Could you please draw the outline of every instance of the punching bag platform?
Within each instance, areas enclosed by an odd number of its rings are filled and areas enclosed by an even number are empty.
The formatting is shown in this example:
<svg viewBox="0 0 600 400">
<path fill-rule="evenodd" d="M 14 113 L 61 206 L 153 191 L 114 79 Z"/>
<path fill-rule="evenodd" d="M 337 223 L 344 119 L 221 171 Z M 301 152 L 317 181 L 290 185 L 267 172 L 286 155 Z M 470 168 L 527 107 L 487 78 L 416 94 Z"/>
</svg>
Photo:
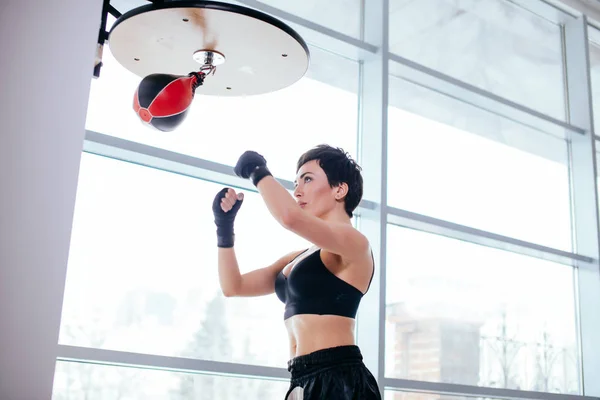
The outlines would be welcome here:
<svg viewBox="0 0 600 400">
<path fill-rule="evenodd" d="M 112 54 L 121 65 L 141 78 L 154 74 L 185 76 L 191 73 L 199 73 L 203 79 L 195 93 L 201 95 L 228 96 L 244 96 L 262 94 L 279 90 L 291 85 L 303 77 L 308 68 L 310 55 L 307 44 L 294 30 L 279 20 L 261 12 L 241 6 L 226 3 L 207 1 L 157 1 L 125 13 L 116 20 L 108 35 L 108 41 Z"/>
</svg>

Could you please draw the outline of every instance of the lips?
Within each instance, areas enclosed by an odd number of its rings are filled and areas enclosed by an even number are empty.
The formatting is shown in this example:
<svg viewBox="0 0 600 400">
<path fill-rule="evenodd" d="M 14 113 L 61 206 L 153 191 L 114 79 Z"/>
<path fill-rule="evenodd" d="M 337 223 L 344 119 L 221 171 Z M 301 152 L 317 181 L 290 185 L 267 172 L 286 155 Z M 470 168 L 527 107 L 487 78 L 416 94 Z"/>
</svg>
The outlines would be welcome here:
<svg viewBox="0 0 600 400">
<path fill-rule="evenodd" d="M 303 202 L 299 202 L 298 204 L 300 207 L 304 207 L 307 203 Z"/>
</svg>

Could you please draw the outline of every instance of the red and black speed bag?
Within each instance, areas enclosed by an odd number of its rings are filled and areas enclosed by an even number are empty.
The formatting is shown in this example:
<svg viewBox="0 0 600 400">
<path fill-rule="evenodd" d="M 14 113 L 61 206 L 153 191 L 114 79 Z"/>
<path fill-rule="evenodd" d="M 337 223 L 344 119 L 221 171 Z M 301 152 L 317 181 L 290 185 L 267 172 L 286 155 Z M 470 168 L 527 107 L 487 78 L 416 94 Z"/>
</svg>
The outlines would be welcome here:
<svg viewBox="0 0 600 400">
<path fill-rule="evenodd" d="M 198 85 L 198 77 L 195 73 L 187 76 L 182 76 L 167 74 L 151 74 L 142 79 L 134 95 L 133 109 L 142 121 L 161 131 L 169 132 L 177 128 L 183 121 L 194 97 L 195 90 Z"/>
</svg>

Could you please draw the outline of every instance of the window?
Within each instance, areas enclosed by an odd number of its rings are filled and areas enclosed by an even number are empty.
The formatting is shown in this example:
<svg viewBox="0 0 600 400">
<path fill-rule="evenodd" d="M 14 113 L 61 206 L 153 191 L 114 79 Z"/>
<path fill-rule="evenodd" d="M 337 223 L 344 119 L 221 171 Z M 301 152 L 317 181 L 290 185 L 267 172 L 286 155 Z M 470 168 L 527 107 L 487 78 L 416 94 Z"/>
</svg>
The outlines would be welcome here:
<svg viewBox="0 0 600 400">
<path fill-rule="evenodd" d="M 416 392 L 414 393 L 389 390 L 385 390 L 384 400 L 472 400 L 478 400 L 482 399 L 481 397 L 457 396 L 444 394 L 430 393 Z M 486 400 L 496 400 L 496 399 L 485 397 Z"/>
<path fill-rule="evenodd" d="M 92 81 L 86 126 L 90 130 L 228 165 L 234 165 L 241 154 L 247 150 L 254 150 L 264 155 L 272 172 L 277 176 L 293 180 L 297 160 L 302 153 L 316 145 L 323 143 L 342 148 L 356 157 L 358 98 L 358 64 L 354 62 L 316 48 L 311 48 L 311 65 L 306 76 L 291 86 L 279 91 L 258 96 L 238 97 L 224 97 L 202 96 L 202 88 L 197 89 L 195 99 L 185 121 L 173 132 L 166 133 L 144 126 L 132 109 L 133 96 L 141 79 L 124 68 L 112 57 L 109 46 L 105 46 L 103 59 L 104 65 L 99 79 Z"/>
<path fill-rule="evenodd" d="M 599 209 L 600 207 L 600 141 L 595 141 L 596 153 L 596 184 L 597 194 L 599 205 Z"/>
<path fill-rule="evenodd" d="M 600 30 L 588 25 L 589 49 L 589 57 L 590 73 L 592 97 L 594 129 L 597 136 L 600 133 L 597 127 L 600 116 Z"/>
<path fill-rule="evenodd" d="M 394 333 L 386 336 L 386 357 L 394 357 L 394 362 L 386 361 L 386 377 L 535 391 L 580 394 L 578 373 L 579 366 L 573 269 L 571 267 L 388 224 L 386 295 L 386 331 Z"/>
<path fill-rule="evenodd" d="M 390 104 L 388 116 L 388 205 L 395 207 L 503 235 L 571 252 L 570 192 L 567 147 L 565 140 L 503 118 L 397 77 L 390 77 Z"/>
<path fill-rule="evenodd" d="M 398 55 L 470 84 L 559 119 L 565 119 L 561 34 L 560 27 L 526 10 L 513 2 L 504 0 L 470 0 L 464 1 L 442 0 L 427 0 L 413 1 L 391 0 L 389 4 L 390 18 L 390 51 Z"/>
<path fill-rule="evenodd" d="M 284 2 L 273 0 L 262 0 L 261 2 L 311 21 L 349 36 L 360 39 L 361 29 L 362 1 L 358 0 L 332 0 L 325 2 L 313 0 L 298 2 Z"/>
<path fill-rule="evenodd" d="M 284 305 L 273 295 L 254 298 L 223 298 L 218 279 L 216 237 L 211 206 L 214 196 L 223 186 L 162 171 L 84 153 L 82 161 L 72 236 L 60 337 L 60 344 L 170 356 L 265 365 L 284 368 L 289 357 L 288 339 L 283 320 Z M 248 192 L 235 222 L 236 252 L 242 273 L 268 265 L 289 251 L 308 248 L 304 240 L 279 226 L 257 194 Z"/>
<path fill-rule="evenodd" d="M 360 45 L 302 27 L 310 44 L 311 60 L 306 76 L 284 90 L 259 96 L 223 98 L 204 96 L 200 86 L 188 117 L 175 132 L 163 133 L 144 126 L 132 110 L 133 94 L 141 79 L 122 67 L 105 46 L 101 77 L 92 81 L 85 129 L 232 167 L 246 149 L 263 153 L 274 176 L 292 181 L 299 155 L 321 142 L 340 147 L 356 158 L 361 141 L 357 134 L 362 108 L 378 113 L 380 105 L 359 103 L 359 86 L 377 84 L 377 76 L 359 75 L 361 64 L 373 58 L 390 63 L 387 151 L 387 214 L 387 259 L 385 313 L 385 350 L 382 356 L 386 400 L 468 400 L 467 393 L 483 396 L 486 387 L 550 393 L 582 394 L 583 386 L 579 338 L 576 272 L 573 267 L 411 228 L 394 219 L 398 209 L 437 219 L 440 226 L 452 223 L 467 226 L 468 238 L 497 234 L 572 253 L 569 141 L 536 125 L 533 118 L 521 123 L 495 112 L 493 107 L 482 109 L 467 96 L 450 95 L 420 79 L 430 71 L 407 76 L 412 66 L 395 63 L 400 57 L 555 118 L 566 120 L 562 27 L 527 10 L 528 2 L 505 0 L 389 0 L 390 53 L 372 52 Z M 275 370 L 247 368 L 271 377 L 240 377 L 236 372 L 248 365 L 285 368 L 290 355 L 288 337 L 283 319 L 284 306 L 275 295 L 251 298 L 224 298 L 218 280 L 216 236 L 211 204 L 223 185 L 162 170 L 157 165 L 143 166 L 114 159 L 109 151 L 103 155 L 83 153 L 71 243 L 59 344 L 79 347 L 72 360 L 69 347 L 59 346 L 53 400 L 161 398 L 170 399 L 281 399 L 290 385 Z M 256 192 L 248 191 L 236 222 L 236 252 L 242 273 L 266 266 L 288 252 L 307 248 L 310 244 L 277 224 Z M 326 3 L 261 1 L 253 5 L 273 7 L 362 41 L 364 0 L 335 0 Z M 173 371 L 162 356 L 145 362 L 143 354 L 233 363 L 227 372 L 210 373 L 198 362 L 192 370 Z M 595 57 L 600 54 L 600 35 L 590 34 L 593 89 L 598 78 Z M 427 393 L 440 382 L 453 394 Z M 373 166 L 381 156 L 363 154 Z M 415 380 L 409 389 L 395 379 Z M 85 149 L 102 152 L 102 145 Z"/>
<path fill-rule="evenodd" d="M 288 390 L 289 383 L 284 381 L 255 379 L 213 375 L 191 374 L 167 371 L 67 362 L 57 362 L 52 400 L 69 400 L 82 399 L 105 400 L 125 399 L 210 400 L 216 399 L 223 400 L 251 399 L 280 400 Z"/>
</svg>

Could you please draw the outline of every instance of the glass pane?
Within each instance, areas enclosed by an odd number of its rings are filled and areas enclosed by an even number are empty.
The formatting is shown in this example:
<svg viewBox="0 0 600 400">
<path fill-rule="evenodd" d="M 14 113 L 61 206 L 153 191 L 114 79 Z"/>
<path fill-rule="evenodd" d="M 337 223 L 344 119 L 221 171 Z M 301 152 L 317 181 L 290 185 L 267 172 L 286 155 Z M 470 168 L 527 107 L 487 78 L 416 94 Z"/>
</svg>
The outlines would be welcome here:
<svg viewBox="0 0 600 400">
<path fill-rule="evenodd" d="M 576 311 L 573 272 L 571 267 L 444 237 L 394 226 L 388 225 L 386 324 L 386 377 L 547 392 L 579 393 Z"/>
<path fill-rule="evenodd" d="M 384 395 L 384 400 L 485 400 L 495 400 L 497 399 L 486 397 L 484 398 L 472 396 L 474 397 L 451 395 L 447 394 L 427 393 L 417 393 L 405 392 L 389 390 L 385 390 Z"/>
<path fill-rule="evenodd" d="M 599 205 L 600 208 L 600 151 L 599 153 L 600 147 L 600 141 L 596 141 L 595 143 L 596 149 L 596 182 L 597 194 Z"/>
<path fill-rule="evenodd" d="M 314 0 L 292 1 L 263 0 L 257 3 L 266 4 L 328 28 L 355 38 L 360 38 L 361 29 L 361 0 L 329 0 L 325 2 Z M 111 0 L 111 4 L 120 11 L 124 12 L 136 7 L 148 4 L 146 0 Z M 241 1 L 222 1 L 250 8 L 256 8 Z M 288 21 L 283 21 L 288 24 L 291 25 Z M 109 25 L 113 22 L 109 20 Z"/>
<path fill-rule="evenodd" d="M 432 393 L 410 392 L 406 392 L 390 390 L 385 390 L 384 395 L 384 400 L 477 400 L 481 399 L 490 400 L 495 400 L 497 399 L 486 397 L 484 398 L 480 397 L 476 397 L 460 396 L 445 394 Z"/>
<path fill-rule="evenodd" d="M 562 60 L 561 31 L 560 27 L 507 0 L 422 0 L 416 1 L 390 0 L 390 38 L 390 51 L 401 56 L 480 88 L 535 109 L 559 119 L 565 119 Z"/>
<path fill-rule="evenodd" d="M 226 376 L 193 374 L 166 371 L 80 363 L 64 362 L 57 361 L 52 400 L 135 400 L 139 399 L 158 400 L 227 400 L 250 399 L 279 400 L 283 398 L 290 384 L 284 381 L 230 377 Z"/>
<path fill-rule="evenodd" d="M 104 65 L 99 79 L 92 80 L 86 125 L 87 129 L 232 166 L 245 150 L 255 150 L 266 157 L 270 169 L 275 175 L 293 180 L 295 173 L 295 162 L 303 152 L 320 143 L 325 143 L 342 148 L 356 157 L 358 94 L 358 64 L 316 48 L 311 48 L 311 66 L 306 76 L 288 88 L 263 95 L 243 97 L 226 97 L 202 96 L 202 87 L 197 89 L 195 98 L 185 121 L 174 132 L 164 133 L 143 125 L 132 109 L 133 96 L 141 79 L 122 67 L 111 55 L 110 48 L 106 45 L 103 58 Z"/>
<path fill-rule="evenodd" d="M 594 127 L 596 135 L 600 134 L 598 127 L 598 121 L 600 118 L 600 30 L 588 25 L 589 43 L 589 55 L 590 73 L 592 97 Z"/>
<path fill-rule="evenodd" d="M 361 0 L 329 0 L 325 2 L 317 0 L 293 1 L 263 0 L 261 2 L 293 14 L 349 36 L 356 38 L 360 38 L 361 28 Z"/>
<path fill-rule="evenodd" d="M 392 206 L 484 230 L 568 251 L 572 249 L 571 241 L 569 172 L 566 141 L 506 119 L 399 78 L 391 78 L 390 83 L 390 105 L 388 115 L 389 138 L 388 143 L 388 203 Z"/>
<path fill-rule="evenodd" d="M 62 344 L 135 352 L 284 367 L 289 357 L 288 337 L 283 320 L 284 305 L 274 295 L 252 298 L 223 298 L 218 279 L 216 236 L 211 206 L 214 196 L 223 186 L 175 174 L 84 153 L 82 161 L 72 235 L 60 338 Z M 290 251 L 308 248 L 304 240 L 281 227 L 270 214 L 259 195 L 248 192 L 235 221 L 236 253 L 242 273 L 268 265 Z M 269 237 L 268 246 L 263 237 Z"/>
</svg>

